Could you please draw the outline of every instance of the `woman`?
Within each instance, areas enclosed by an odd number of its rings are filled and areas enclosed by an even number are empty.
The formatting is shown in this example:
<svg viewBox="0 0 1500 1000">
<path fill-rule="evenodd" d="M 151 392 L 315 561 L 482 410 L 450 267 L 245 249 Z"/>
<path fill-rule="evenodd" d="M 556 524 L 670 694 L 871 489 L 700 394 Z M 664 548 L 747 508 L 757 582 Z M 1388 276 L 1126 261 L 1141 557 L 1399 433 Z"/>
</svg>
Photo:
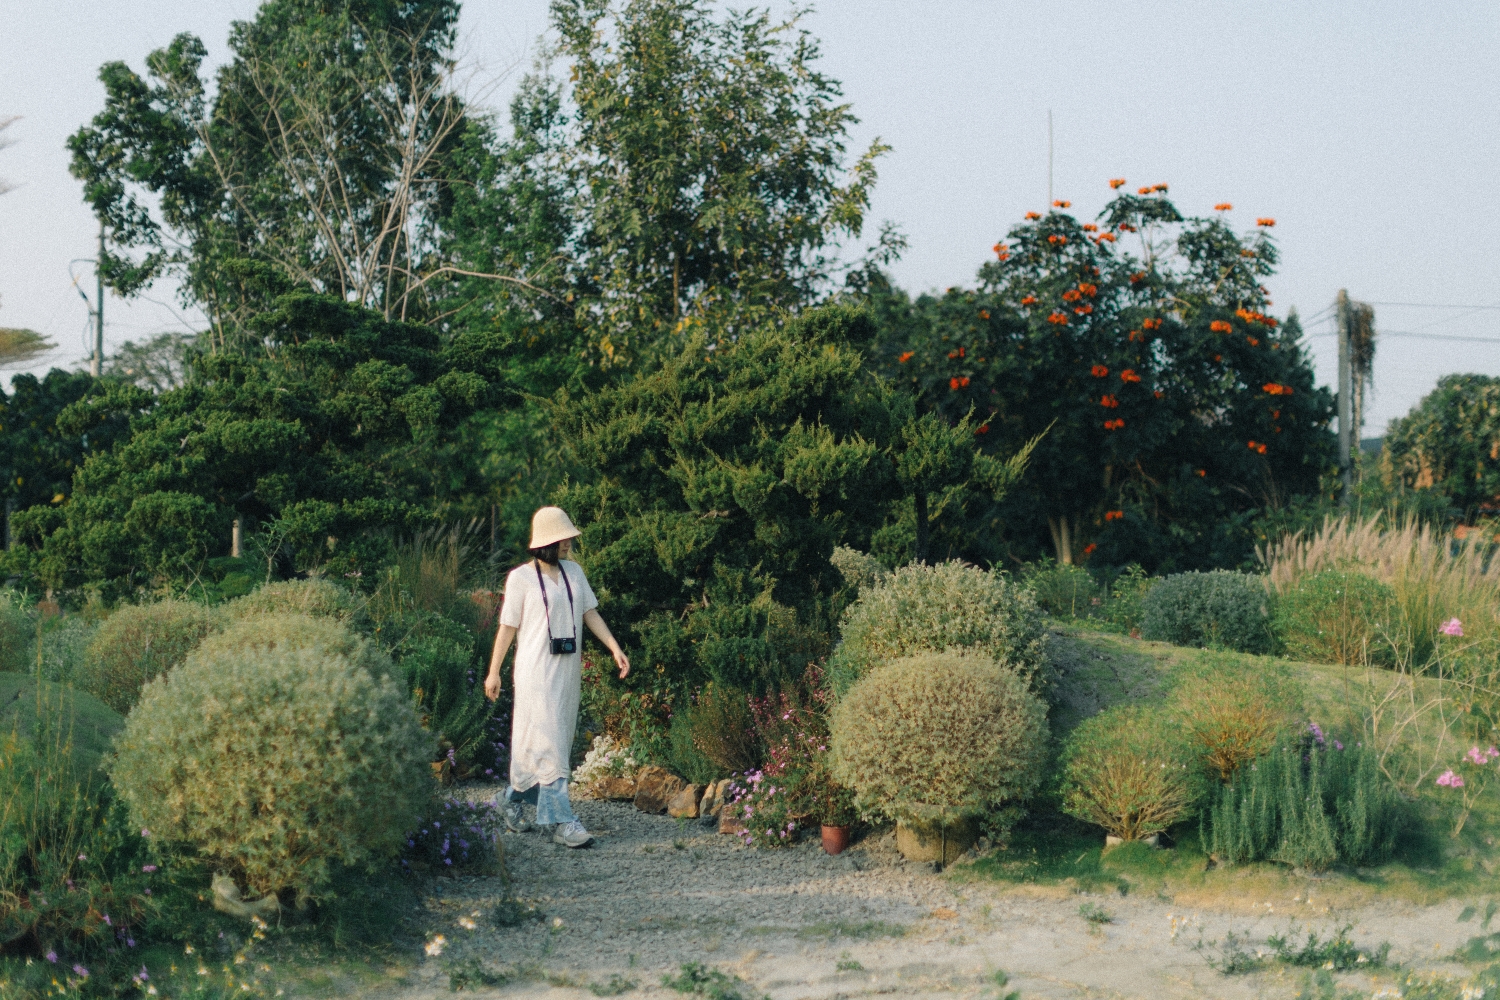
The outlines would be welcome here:
<svg viewBox="0 0 1500 1000">
<path fill-rule="evenodd" d="M 581 698 L 581 623 L 612 653 L 622 679 L 629 675 L 630 662 L 596 609 L 598 602 L 579 564 L 568 560 L 572 540 L 580 534 L 562 508 L 544 506 L 534 514 L 529 550 L 533 558 L 510 572 L 506 581 L 493 654 L 485 686 L 486 697 L 495 701 L 501 689 L 500 667 L 513 640 L 519 636 L 514 667 L 515 689 L 509 784 L 501 796 L 506 826 L 512 832 L 523 832 L 528 826 L 523 817 L 522 802 L 536 804 L 536 824 L 554 826 L 553 841 L 575 849 L 588 845 L 593 839 L 572 811 L 568 795 L 569 761 Z"/>
</svg>

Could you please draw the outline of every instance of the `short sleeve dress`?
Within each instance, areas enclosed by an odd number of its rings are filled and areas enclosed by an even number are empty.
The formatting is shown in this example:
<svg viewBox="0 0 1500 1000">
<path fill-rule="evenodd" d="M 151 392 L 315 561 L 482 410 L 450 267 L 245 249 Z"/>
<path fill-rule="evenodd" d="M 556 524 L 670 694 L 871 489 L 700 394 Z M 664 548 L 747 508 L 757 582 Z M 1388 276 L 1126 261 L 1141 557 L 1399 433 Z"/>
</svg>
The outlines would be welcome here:
<svg viewBox="0 0 1500 1000">
<path fill-rule="evenodd" d="M 570 776 L 569 761 L 580 705 L 583 616 L 599 604 L 580 565 L 563 559 L 559 564 L 572 589 L 571 614 L 568 592 L 560 579 L 554 582 L 531 561 L 512 569 L 507 578 L 498 622 L 518 629 L 514 668 L 514 707 L 511 744 L 510 787 L 522 793 L 537 785 L 547 785 Z M 577 637 L 575 653 L 556 655 L 551 652 L 550 638 Z"/>
</svg>

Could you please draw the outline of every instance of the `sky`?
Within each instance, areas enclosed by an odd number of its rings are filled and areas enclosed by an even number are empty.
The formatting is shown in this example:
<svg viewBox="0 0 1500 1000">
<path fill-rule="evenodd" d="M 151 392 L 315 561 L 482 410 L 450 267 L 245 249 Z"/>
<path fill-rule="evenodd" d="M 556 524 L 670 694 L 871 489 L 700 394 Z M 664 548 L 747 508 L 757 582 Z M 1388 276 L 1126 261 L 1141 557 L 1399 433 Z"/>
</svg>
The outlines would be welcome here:
<svg viewBox="0 0 1500 1000">
<path fill-rule="evenodd" d="M 851 159 L 877 137 L 894 147 L 881 161 L 866 236 L 888 219 L 907 233 L 911 247 L 892 272 L 913 293 L 971 283 L 990 246 L 1029 210 L 1045 210 L 1048 190 L 1048 113 L 1053 121 L 1052 190 L 1083 219 L 1102 209 L 1113 176 L 1135 185 L 1164 182 L 1183 213 L 1208 215 L 1216 202 L 1234 203 L 1231 222 L 1248 230 L 1259 216 L 1273 216 L 1283 261 L 1269 282 L 1276 315 L 1296 306 L 1304 320 L 1320 383 L 1336 381 L 1332 304 L 1339 289 L 1375 306 L 1378 337 L 1366 437 L 1408 411 L 1447 373 L 1500 374 L 1500 282 L 1486 218 L 1500 217 L 1500 85 L 1500 4 L 1475 2 L 1328 4 L 1201 0 L 1183 3 L 824 0 L 802 22 L 823 44 L 823 70 L 840 81 L 860 121 L 852 134 Z M 98 66 L 119 58 L 141 71 L 146 54 L 184 30 L 200 36 L 214 61 L 225 59 L 229 22 L 253 15 L 252 0 L 77 0 L 49 5 L 0 0 L 0 117 L 22 116 L 4 135 L 14 144 L 0 151 L 0 176 L 16 187 L 0 197 L 0 326 L 37 329 L 60 346 L 33 370 L 77 365 L 88 353 L 88 308 L 70 279 L 70 267 L 90 296 L 96 225 L 67 169 L 66 138 L 103 107 Z M 462 58 L 481 78 L 502 80 L 492 99 L 497 107 L 535 56 L 547 23 L 547 0 L 469 0 L 462 19 Z M 181 306 L 170 287 L 159 287 L 128 303 L 105 293 L 106 347 L 171 329 L 196 329 L 201 319 Z"/>
</svg>

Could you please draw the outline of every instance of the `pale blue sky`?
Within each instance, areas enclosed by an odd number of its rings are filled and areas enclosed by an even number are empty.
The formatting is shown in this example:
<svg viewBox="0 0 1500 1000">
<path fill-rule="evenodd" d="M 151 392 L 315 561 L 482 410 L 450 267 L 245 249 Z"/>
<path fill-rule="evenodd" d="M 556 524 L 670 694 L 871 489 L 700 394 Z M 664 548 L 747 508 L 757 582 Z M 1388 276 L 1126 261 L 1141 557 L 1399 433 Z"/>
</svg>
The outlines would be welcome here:
<svg viewBox="0 0 1500 1000">
<path fill-rule="evenodd" d="M 1324 314 L 1340 286 L 1364 301 L 1486 308 L 1377 305 L 1378 351 L 1368 436 L 1414 404 L 1445 373 L 1468 371 L 1500 376 L 1500 294 L 1491 221 L 1500 216 L 1500 3 L 1034 3 L 825 0 L 805 22 L 825 43 L 825 70 L 842 81 L 858 116 L 857 148 L 878 135 L 895 148 L 882 164 L 870 220 L 893 219 L 911 236 L 911 251 L 894 270 L 912 291 L 969 283 L 993 242 L 1026 211 L 1046 204 L 1046 112 L 1055 116 L 1055 193 L 1089 216 L 1108 199 L 1107 178 L 1124 175 L 1133 185 L 1166 181 L 1183 211 L 1207 214 L 1219 200 L 1235 203 L 1235 223 L 1248 227 L 1260 214 L 1276 217 L 1282 272 L 1269 283 L 1278 313 L 1295 304 L 1306 319 Z M 61 344 L 51 363 L 68 365 L 85 355 L 86 308 L 69 284 L 68 261 L 92 254 L 95 225 L 66 169 L 65 138 L 102 106 L 99 64 L 121 58 L 141 69 L 145 54 L 185 29 L 200 34 L 214 58 L 223 58 L 229 21 L 253 13 L 250 0 L 123 0 L 42 4 L 0 0 L 0 114 L 25 116 L 6 133 L 16 144 L 0 153 L 0 176 L 20 186 L 0 199 L 0 325 L 39 329 Z M 469 0 L 464 13 L 464 52 L 487 73 L 524 69 L 546 24 L 546 0 Z M 135 303 L 106 301 L 106 339 L 116 343 L 194 321 L 180 316 L 170 288 Z M 1309 323 L 1322 381 L 1333 380 L 1331 323 Z"/>
</svg>

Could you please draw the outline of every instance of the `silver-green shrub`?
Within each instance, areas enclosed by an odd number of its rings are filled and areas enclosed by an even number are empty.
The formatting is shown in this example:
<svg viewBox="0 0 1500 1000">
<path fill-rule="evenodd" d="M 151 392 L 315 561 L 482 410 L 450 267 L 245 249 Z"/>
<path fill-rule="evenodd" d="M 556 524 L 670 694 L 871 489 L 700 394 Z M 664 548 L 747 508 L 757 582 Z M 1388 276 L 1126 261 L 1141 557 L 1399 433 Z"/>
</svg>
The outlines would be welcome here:
<svg viewBox="0 0 1500 1000">
<path fill-rule="evenodd" d="M 846 546 L 837 546 L 830 560 L 846 583 L 857 591 L 864 591 L 890 578 L 892 572 L 881 563 L 875 557 Z"/>
<path fill-rule="evenodd" d="M 197 649 L 204 655 L 231 654 L 239 650 L 288 650 L 316 648 L 344 657 L 378 677 L 389 675 L 394 670 L 390 657 L 374 643 L 354 633 L 336 619 L 291 611 L 254 612 L 231 621 L 223 630 L 205 639 Z"/>
<path fill-rule="evenodd" d="M 144 684 L 179 664 L 203 639 L 221 626 L 223 618 L 212 609 L 190 601 L 170 599 L 148 604 L 122 607 L 104 620 L 87 648 L 87 661 L 74 677 L 74 684 L 103 701 L 118 713 L 128 713 L 139 697 Z"/>
<path fill-rule="evenodd" d="M 356 629 L 364 617 L 365 605 L 363 599 L 346 588 L 326 579 L 312 579 L 284 581 L 266 584 L 247 595 L 229 602 L 224 606 L 226 614 L 233 619 L 259 614 L 277 612 L 293 612 L 320 617 L 330 618 Z"/>
<path fill-rule="evenodd" d="M 878 667 L 853 686 L 836 705 L 830 718 L 832 768 L 836 780 L 854 791 L 861 811 L 914 823 L 950 823 L 971 817 L 982 817 L 1025 800 L 1039 785 L 1047 736 L 1046 707 L 1021 676 L 1005 664 L 975 651 L 916 654 Z"/>
<path fill-rule="evenodd" d="M 888 579 L 860 592 L 859 599 L 844 612 L 840 627 L 842 642 L 829 665 L 829 679 L 835 693 L 841 694 L 878 664 L 920 652 L 934 652 L 952 648 L 969 649 L 1003 663 L 1030 683 L 1039 683 L 1043 669 L 1045 632 L 1043 619 L 1030 592 L 998 575 L 955 560 L 936 565 L 911 564 L 895 571 Z"/>
<path fill-rule="evenodd" d="M 1208 572 L 1188 572 L 1168 576 L 1154 585 L 1142 602 L 1141 636 L 1149 640 L 1170 642 L 1175 645 L 1265 654 L 1272 652 L 1275 644 L 1271 618 L 1271 599 L 1262 577 L 1219 569 Z"/>
<path fill-rule="evenodd" d="M 257 893 L 295 891 L 300 899 L 315 899 L 325 891 L 334 865 L 370 866 L 395 855 L 404 833 L 433 793 L 432 738 L 423 730 L 404 688 L 392 677 L 376 678 L 344 656 L 321 649 L 277 647 L 272 649 L 206 650 L 148 685 L 119 738 L 110 778 L 131 809 L 133 821 L 166 841 L 189 845 Z"/>
<path fill-rule="evenodd" d="M 1063 751 L 1063 809 L 1067 814 L 1101 827 L 1109 834 L 1127 841 L 1147 838 L 1163 831 L 1189 814 L 1199 796 L 1202 784 L 1193 756 L 1170 714 L 1158 708 L 1130 705 L 1115 707 L 1084 721 L 1069 736 Z"/>
</svg>

